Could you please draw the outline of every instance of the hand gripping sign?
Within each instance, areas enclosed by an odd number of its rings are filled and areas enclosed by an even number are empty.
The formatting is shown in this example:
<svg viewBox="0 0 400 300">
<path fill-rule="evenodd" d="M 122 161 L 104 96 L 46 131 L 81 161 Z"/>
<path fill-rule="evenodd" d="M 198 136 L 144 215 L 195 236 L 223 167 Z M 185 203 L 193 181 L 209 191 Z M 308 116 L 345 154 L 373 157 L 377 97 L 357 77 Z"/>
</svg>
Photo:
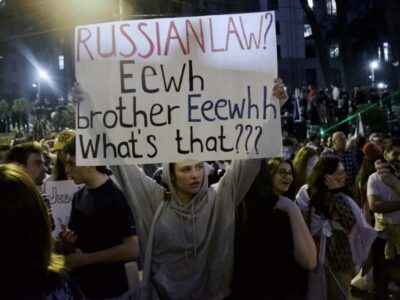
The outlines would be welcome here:
<svg viewBox="0 0 400 300">
<path fill-rule="evenodd" d="M 75 32 L 76 77 L 84 92 L 85 100 L 77 104 L 77 164 L 82 165 L 150 163 L 179 161 L 190 158 L 198 160 L 215 160 L 280 156 L 282 151 L 279 102 L 272 96 L 273 81 L 277 76 L 276 35 L 273 12 L 127 21 L 79 26 Z"/>
</svg>

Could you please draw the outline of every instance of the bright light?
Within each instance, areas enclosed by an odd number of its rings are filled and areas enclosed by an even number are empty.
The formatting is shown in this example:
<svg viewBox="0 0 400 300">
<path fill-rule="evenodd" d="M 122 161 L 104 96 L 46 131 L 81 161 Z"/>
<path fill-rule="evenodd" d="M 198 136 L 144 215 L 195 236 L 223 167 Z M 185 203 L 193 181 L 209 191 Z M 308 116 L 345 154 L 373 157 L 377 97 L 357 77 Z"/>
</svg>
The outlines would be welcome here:
<svg viewBox="0 0 400 300">
<path fill-rule="evenodd" d="M 49 76 L 47 72 L 43 70 L 39 70 L 39 77 L 47 80 L 49 79 Z"/>
<path fill-rule="evenodd" d="M 310 8 L 313 8 L 314 4 L 313 5 L 313 0 L 308 0 L 308 6 L 309 4 Z"/>
<path fill-rule="evenodd" d="M 381 82 L 379 82 L 377 86 L 379 89 L 383 89 L 387 87 L 387 85 L 385 83 Z"/>
<path fill-rule="evenodd" d="M 370 64 L 370 68 L 373 69 L 377 69 L 378 67 L 378 62 L 376 61 L 372 61 Z"/>
<path fill-rule="evenodd" d="M 38 86 L 35 82 L 34 84 L 33 82 L 32 87 L 36 88 Z"/>
</svg>

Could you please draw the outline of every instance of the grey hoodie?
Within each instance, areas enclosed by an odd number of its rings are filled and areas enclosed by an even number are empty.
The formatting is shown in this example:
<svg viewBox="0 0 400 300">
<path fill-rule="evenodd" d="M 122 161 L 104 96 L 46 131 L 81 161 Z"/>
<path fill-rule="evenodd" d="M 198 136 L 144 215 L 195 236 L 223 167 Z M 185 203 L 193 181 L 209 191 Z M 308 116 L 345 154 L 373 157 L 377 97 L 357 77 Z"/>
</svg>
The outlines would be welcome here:
<svg viewBox="0 0 400 300">
<path fill-rule="evenodd" d="M 230 285 L 233 272 L 233 259 L 235 216 L 235 209 L 247 192 L 259 170 L 261 160 L 255 159 L 234 161 L 218 184 L 208 188 L 207 175 L 203 180 L 201 188 L 191 202 L 185 205 L 179 201 L 176 194 L 175 187 L 171 182 L 168 162 L 163 165 L 163 179 L 169 185 L 171 192 L 170 200 L 165 200 L 165 192 L 157 183 L 147 176 L 135 166 L 124 166 L 112 167 L 114 172 L 131 203 L 138 229 L 139 240 L 141 253 L 145 253 L 153 218 L 156 218 L 151 259 L 151 274 L 144 274 L 144 279 L 149 278 L 150 288 L 148 299 L 172 299 L 176 300 L 185 299 L 222 299 L 230 294 Z M 156 211 L 161 202 L 161 209 L 156 216 Z"/>
</svg>

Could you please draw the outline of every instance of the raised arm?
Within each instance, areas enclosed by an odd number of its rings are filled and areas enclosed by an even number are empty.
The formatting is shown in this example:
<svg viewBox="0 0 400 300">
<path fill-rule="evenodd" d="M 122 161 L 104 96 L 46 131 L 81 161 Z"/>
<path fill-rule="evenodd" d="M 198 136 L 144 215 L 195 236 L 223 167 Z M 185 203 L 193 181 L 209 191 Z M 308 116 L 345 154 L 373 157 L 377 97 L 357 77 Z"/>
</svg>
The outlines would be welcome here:
<svg viewBox="0 0 400 300">
<path fill-rule="evenodd" d="M 293 239 L 294 247 L 293 255 L 297 263 L 303 268 L 307 270 L 312 270 L 316 267 L 317 261 L 317 252 L 315 243 L 308 228 L 301 211 L 298 205 L 287 197 L 281 197 L 274 208 L 281 210 L 287 213 L 290 221 Z"/>
</svg>

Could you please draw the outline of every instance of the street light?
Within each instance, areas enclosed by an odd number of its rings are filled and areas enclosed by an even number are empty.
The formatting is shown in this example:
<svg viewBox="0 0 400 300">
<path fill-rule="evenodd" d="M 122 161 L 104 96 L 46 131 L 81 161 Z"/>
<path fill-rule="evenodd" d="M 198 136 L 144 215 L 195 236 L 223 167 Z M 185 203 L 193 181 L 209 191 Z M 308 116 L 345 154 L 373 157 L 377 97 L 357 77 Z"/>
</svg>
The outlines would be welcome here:
<svg viewBox="0 0 400 300">
<path fill-rule="evenodd" d="M 371 76 L 371 80 L 373 84 L 375 81 L 375 75 L 374 70 L 378 68 L 379 65 L 377 61 L 376 60 L 371 62 L 370 61 Z"/>
<path fill-rule="evenodd" d="M 39 69 L 38 72 L 39 77 L 37 87 L 38 87 L 38 91 L 37 95 L 39 104 L 41 100 L 41 80 L 43 79 L 47 81 L 49 80 L 49 76 L 47 72 L 48 71 L 42 70 L 44 69 Z"/>
</svg>

